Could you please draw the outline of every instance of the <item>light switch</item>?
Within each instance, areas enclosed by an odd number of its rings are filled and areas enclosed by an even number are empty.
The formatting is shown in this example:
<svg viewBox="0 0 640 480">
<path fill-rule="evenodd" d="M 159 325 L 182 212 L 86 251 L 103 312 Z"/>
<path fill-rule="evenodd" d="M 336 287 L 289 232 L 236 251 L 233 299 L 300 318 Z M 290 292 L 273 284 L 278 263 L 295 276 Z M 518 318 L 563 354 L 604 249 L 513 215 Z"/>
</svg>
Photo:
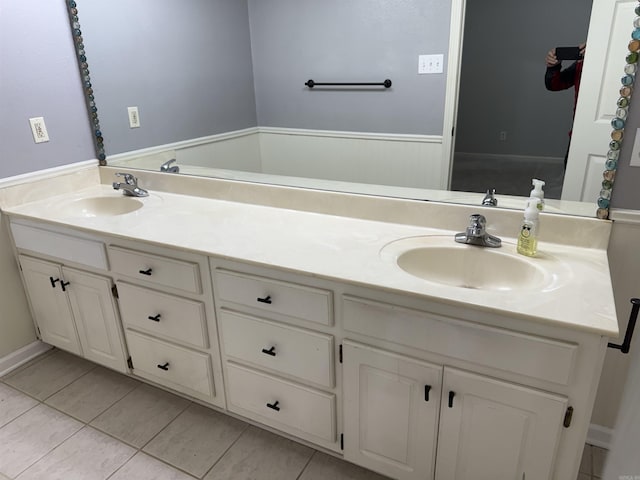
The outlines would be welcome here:
<svg viewBox="0 0 640 480">
<path fill-rule="evenodd" d="M 418 62 L 418 74 L 432 74 L 443 73 L 444 55 L 442 54 L 435 54 L 431 55 L 419 55 Z"/>
<path fill-rule="evenodd" d="M 45 123 L 43 117 L 37 117 L 31 118 L 29 120 L 33 136 L 35 143 L 39 143 L 48 142 L 49 138 Z"/>
<path fill-rule="evenodd" d="M 131 106 L 133 107 L 128 107 L 128 112 L 130 128 L 136 128 L 140 127 L 140 120 L 139 116 L 138 107 L 136 106 Z"/>
<path fill-rule="evenodd" d="M 640 167 L 640 129 L 637 129 L 635 133 L 635 138 L 631 155 L 630 166 Z"/>
</svg>

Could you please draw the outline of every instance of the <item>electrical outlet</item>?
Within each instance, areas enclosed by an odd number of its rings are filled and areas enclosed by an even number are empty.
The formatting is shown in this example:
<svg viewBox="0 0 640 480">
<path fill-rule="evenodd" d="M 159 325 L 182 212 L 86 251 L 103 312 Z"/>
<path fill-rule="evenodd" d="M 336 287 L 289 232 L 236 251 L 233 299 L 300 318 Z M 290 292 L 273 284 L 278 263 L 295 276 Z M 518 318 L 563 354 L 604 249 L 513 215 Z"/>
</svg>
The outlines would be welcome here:
<svg viewBox="0 0 640 480">
<path fill-rule="evenodd" d="M 43 117 L 37 117 L 31 118 L 29 120 L 33 136 L 35 143 L 39 143 L 48 142 L 49 138 L 45 123 Z"/>
<path fill-rule="evenodd" d="M 131 106 L 133 107 L 128 107 L 128 112 L 129 122 L 130 128 L 139 128 L 140 126 L 140 120 L 139 116 L 138 107 L 136 106 Z"/>
<path fill-rule="evenodd" d="M 418 74 L 430 74 L 443 73 L 444 54 L 436 54 L 434 55 L 419 55 L 418 60 Z"/>
<path fill-rule="evenodd" d="M 500 141 L 506 141 L 507 137 L 507 132 L 505 131 L 500 131 L 499 137 Z"/>
</svg>

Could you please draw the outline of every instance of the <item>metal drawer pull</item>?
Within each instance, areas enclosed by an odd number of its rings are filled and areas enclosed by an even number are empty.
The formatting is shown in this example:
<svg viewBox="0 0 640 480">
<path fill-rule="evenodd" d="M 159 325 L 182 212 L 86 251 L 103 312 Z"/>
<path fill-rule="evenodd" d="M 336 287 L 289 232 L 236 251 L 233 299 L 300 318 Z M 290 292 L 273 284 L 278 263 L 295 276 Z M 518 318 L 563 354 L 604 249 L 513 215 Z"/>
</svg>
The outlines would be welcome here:
<svg viewBox="0 0 640 480">
<path fill-rule="evenodd" d="M 157 322 L 159 322 L 161 317 L 161 314 L 158 314 L 154 316 L 148 316 L 148 319 Z"/>
<path fill-rule="evenodd" d="M 139 273 L 143 275 L 151 276 L 152 272 L 152 268 L 149 268 L 145 270 L 139 270 Z"/>
<path fill-rule="evenodd" d="M 61 280 L 59 278 L 55 279 L 53 277 L 49 277 L 51 284 L 52 288 L 55 288 L 56 281 L 57 282 Z"/>
<path fill-rule="evenodd" d="M 66 286 L 70 285 L 70 282 L 61 281 L 61 283 L 62 291 L 66 291 Z"/>
<path fill-rule="evenodd" d="M 453 408 L 453 400 L 456 394 L 452 391 L 449 391 L 448 403 L 448 407 L 451 408 Z"/>
<path fill-rule="evenodd" d="M 158 364 L 157 367 L 158 368 L 165 371 L 168 371 L 169 367 L 169 362 L 166 362 L 162 365 Z"/>
<path fill-rule="evenodd" d="M 262 348 L 262 353 L 275 357 L 276 356 L 275 347 L 276 346 L 271 346 L 271 348 L 267 350 L 267 349 Z"/>
<path fill-rule="evenodd" d="M 269 295 L 265 296 L 267 297 L 262 298 L 258 297 L 257 300 L 259 302 L 267 304 L 271 304 L 272 303 L 271 296 Z"/>
<path fill-rule="evenodd" d="M 428 402 L 429 402 L 429 394 L 432 387 L 429 385 L 425 385 L 424 391 L 425 395 L 425 401 Z"/>
<path fill-rule="evenodd" d="M 266 405 L 267 407 L 272 409 L 276 411 L 280 411 L 280 407 L 277 405 L 279 405 L 279 401 L 275 401 L 273 404 L 267 403 Z"/>
</svg>

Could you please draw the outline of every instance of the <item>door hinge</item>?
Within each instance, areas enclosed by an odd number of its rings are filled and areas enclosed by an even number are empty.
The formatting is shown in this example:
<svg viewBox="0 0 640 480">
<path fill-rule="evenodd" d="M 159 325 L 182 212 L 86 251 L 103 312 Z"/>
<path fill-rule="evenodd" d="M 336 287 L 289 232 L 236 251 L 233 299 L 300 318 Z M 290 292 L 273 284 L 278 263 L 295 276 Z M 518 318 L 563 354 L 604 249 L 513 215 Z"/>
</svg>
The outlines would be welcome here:
<svg viewBox="0 0 640 480">
<path fill-rule="evenodd" d="M 132 360 L 132 358 L 130 355 L 127 359 L 127 364 L 130 369 L 132 369 L 134 368 Z"/>
<path fill-rule="evenodd" d="M 571 424 L 574 408 L 571 406 L 569 406 L 566 411 L 565 414 L 564 418 L 563 425 L 565 428 L 569 428 Z"/>
<path fill-rule="evenodd" d="M 39 328 L 40 327 L 36 325 L 37 334 L 40 339 L 41 337 L 41 332 Z"/>
<path fill-rule="evenodd" d="M 111 289 L 113 297 L 117 299 L 119 299 L 119 295 L 118 293 L 117 286 L 115 285 L 113 285 Z"/>
<path fill-rule="evenodd" d="M 344 450 L 344 434 L 341 434 L 340 437 L 340 446 L 341 450 Z"/>
<path fill-rule="evenodd" d="M 343 364 L 343 347 L 341 344 L 339 347 L 339 363 Z"/>
<path fill-rule="evenodd" d="M 452 127 L 451 135 L 453 138 L 455 131 L 455 126 Z"/>
</svg>

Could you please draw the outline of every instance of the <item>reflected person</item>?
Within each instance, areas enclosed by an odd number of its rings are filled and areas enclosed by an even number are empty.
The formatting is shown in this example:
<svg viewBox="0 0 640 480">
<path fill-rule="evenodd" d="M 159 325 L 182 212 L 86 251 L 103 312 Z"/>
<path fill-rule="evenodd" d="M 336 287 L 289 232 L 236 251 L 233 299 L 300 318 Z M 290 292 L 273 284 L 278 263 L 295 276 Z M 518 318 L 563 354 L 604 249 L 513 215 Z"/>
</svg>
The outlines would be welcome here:
<svg viewBox="0 0 640 480">
<path fill-rule="evenodd" d="M 578 55 L 571 65 L 566 68 L 562 69 L 562 60 L 565 55 L 557 55 L 556 47 L 549 51 L 546 56 L 546 61 L 545 84 L 547 90 L 552 91 L 559 91 L 574 88 L 574 101 L 573 114 L 572 118 L 575 117 L 575 113 L 579 92 L 580 83 L 583 65 L 583 60 L 587 44 L 583 43 L 578 46 Z M 564 160 L 564 167 L 566 168 L 569 150 L 568 145 Z M 572 129 L 568 132 L 570 145 Z"/>
</svg>

